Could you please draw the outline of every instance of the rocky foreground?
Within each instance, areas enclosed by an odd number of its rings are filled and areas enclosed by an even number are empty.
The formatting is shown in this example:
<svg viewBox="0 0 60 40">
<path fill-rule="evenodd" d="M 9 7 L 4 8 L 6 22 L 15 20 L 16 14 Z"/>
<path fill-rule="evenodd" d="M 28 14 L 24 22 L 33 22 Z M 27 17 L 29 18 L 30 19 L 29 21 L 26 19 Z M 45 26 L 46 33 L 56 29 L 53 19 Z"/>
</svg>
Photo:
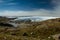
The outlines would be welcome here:
<svg viewBox="0 0 60 40">
<path fill-rule="evenodd" d="M 0 40 L 54 40 L 58 38 L 56 36 L 55 39 L 53 35 L 60 34 L 60 18 L 56 18 L 58 19 L 51 19 L 39 22 L 33 22 L 25 23 L 21 23 L 20 26 L 16 27 L 6 27 L 4 26 L 5 27 L 0 26 Z M 20 28 L 23 27 L 25 28 Z"/>
</svg>

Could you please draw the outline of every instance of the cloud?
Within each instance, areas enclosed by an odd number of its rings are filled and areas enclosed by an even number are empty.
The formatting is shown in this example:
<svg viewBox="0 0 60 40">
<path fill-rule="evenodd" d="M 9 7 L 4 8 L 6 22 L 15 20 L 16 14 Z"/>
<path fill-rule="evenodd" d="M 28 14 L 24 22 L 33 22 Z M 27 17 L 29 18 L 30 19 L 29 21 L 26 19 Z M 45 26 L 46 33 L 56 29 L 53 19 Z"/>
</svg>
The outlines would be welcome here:
<svg viewBox="0 0 60 40">
<path fill-rule="evenodd" d="M 0 0 L 0 4 L 1 3 L 11 2 L 9 0 Z"/>
<path fill-rule="evenodd" d="M 0 0 L 0 5 L 16 5 L 17 3 L 11 1 L 15 1 L 13 0 Z"/>
<path fill-rule="evenodd" d="M 53 15 L 56 16 L 60 17 L 60 0 L 53 0 L 53 2 L 55 6 L 53 11 Z"/>
<path fill-rule="evenodd" d="M 1 10 L 0 15 L 5 16 L 53 16 L 57 14 L 52 14 L 51 11 L 43 9 L 41 9 L 39 10 L 27 11 L 8 11 L 10 10 L 2 11 Z"/>
<path fill-rule="evenodd" d="M 11 11 L 7 10 L 0 12 L 0 15 L 5 16 L 49 16 L 54 17 L 52 16 L 56 17 L 60 17 L 60 0 L 52 0 L 52 2 L 51 3 L 56 6 L 54 8 L 53 10 L 40 9 L 36 10 L 38 9 L 35 10 L 29 11 Z M 12 3 L 10 4 L 15 4 L 13 3 Z"/>
<path fill-rule="evenodd" d="M 15 1 L 13 0 L 5 0 L 8 1 Z"/>
<path fill-rule="evenodd" d="M 18 3 L 11 3 L 13 2 L 5 4 L 6 5 L 16 5 Z"/>
<path fill-rule="evenodd" d="M 38 10 L 30 11 L 7 11 L 9 10 L 0 12 L 0 15 L 7 16 L 47 16 L 48 15 L 49 16 L 50 15 L 50 11 L 42 9 Z"/>
<path fill-rule="evenodd" d="M 4 1 L 2 0 L 0 0 L 0 3 L 4 3 Z"/>
</svg>

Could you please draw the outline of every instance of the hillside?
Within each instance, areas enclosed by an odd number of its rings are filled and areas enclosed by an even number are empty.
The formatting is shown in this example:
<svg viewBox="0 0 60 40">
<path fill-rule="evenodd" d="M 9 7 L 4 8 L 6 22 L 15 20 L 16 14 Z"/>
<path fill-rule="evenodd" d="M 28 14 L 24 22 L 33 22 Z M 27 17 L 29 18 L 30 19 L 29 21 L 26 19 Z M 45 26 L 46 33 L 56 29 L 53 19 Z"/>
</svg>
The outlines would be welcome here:
<svg viewBox="0 0 60 40">
<path fill-rule="evenodd" d="M 0 40 L 53 40 L 55 39 L 51 37 L 53 36 L 51 35 L 60 34 L 60 18 L 55 18 L 57 19 L 52 19 L 46 20 L 39 22 L 33 22 L 25 23 L 21 23 L 23 24 L 15 28 L 11 27 L 2 27 L 1 25 L 0 30 Z M 22 25 L 26 28 L 21 28 L 22 26 Z M 28 24 L 30 25 L 27 25 Z"/>
</svg>

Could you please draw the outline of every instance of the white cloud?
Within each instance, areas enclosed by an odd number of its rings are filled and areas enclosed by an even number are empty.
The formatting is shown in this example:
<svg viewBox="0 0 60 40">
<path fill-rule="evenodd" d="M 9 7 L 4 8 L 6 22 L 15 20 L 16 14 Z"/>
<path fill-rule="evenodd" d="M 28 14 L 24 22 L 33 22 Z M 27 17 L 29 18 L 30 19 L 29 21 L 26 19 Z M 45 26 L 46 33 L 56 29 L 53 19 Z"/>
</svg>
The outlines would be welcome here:
<svg viewBox="0 0 60 40">
<path fill-rule="evenodd" d="M 41 9 L 39 10 L 27 11 L 8 11 L 8 10 L 0 12 L 0 15 L 5 16 L 54 16 L 55 15 L 56 17 L 56 14 L 52 14 L 52 11 L 47 10 L 43 9 Z"/>
<path fill-rule="evenodd" d="M 0 15 L 7 16 L 26 16 L 30 15 L 37 16 L 51 16 L 60 17 L 60 0 L 52 0 L 52 4 L 55 5 L 54 10 L 51 10 L 41 9 L 30 11 L 11 11 L 7 10 L 0 12 Z M 11 4 L 12 4 L 12 3 L 11 2 Z"/>
<path fill-rule="evenodd" d="M 47 16 L 48 15 L 49 16 L 50 15 L 50 11 L 42 9 L 38 10 L 30 11 L 4 11 L 0 12 L 0 16 L 1 15 L 5 16 L 3 15 L 8 16 L 29 16 L 27 15 L 32 16 L 38 16 L 36 15 L 41 16 Z"/>
</svg>

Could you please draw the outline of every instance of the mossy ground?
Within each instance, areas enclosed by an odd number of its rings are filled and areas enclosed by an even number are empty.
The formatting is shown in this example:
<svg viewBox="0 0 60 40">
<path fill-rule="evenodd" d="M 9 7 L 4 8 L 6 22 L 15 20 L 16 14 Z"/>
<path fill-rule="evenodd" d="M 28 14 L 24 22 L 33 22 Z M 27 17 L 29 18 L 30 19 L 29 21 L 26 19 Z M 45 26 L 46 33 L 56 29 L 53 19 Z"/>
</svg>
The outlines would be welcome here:
<svg viewBox="0 0 60 40">
<path fill-rule="evenodd" d="M 60 22 L 58 21 L 47 20 L 47 21 L 40 22 L 36 22 L 35 24 L 35 22 L 29 23 L 31 25 L 27 26 L 26 24 L 27 28 L 19 28 L 21 27 L 23 26 L 15 27 L 17 28 L 11 27 L 0 27 L 0 40 L 55 40 L 50 36 L 52 35 L 59 34 L 60 32 Z"/>
</svg>

